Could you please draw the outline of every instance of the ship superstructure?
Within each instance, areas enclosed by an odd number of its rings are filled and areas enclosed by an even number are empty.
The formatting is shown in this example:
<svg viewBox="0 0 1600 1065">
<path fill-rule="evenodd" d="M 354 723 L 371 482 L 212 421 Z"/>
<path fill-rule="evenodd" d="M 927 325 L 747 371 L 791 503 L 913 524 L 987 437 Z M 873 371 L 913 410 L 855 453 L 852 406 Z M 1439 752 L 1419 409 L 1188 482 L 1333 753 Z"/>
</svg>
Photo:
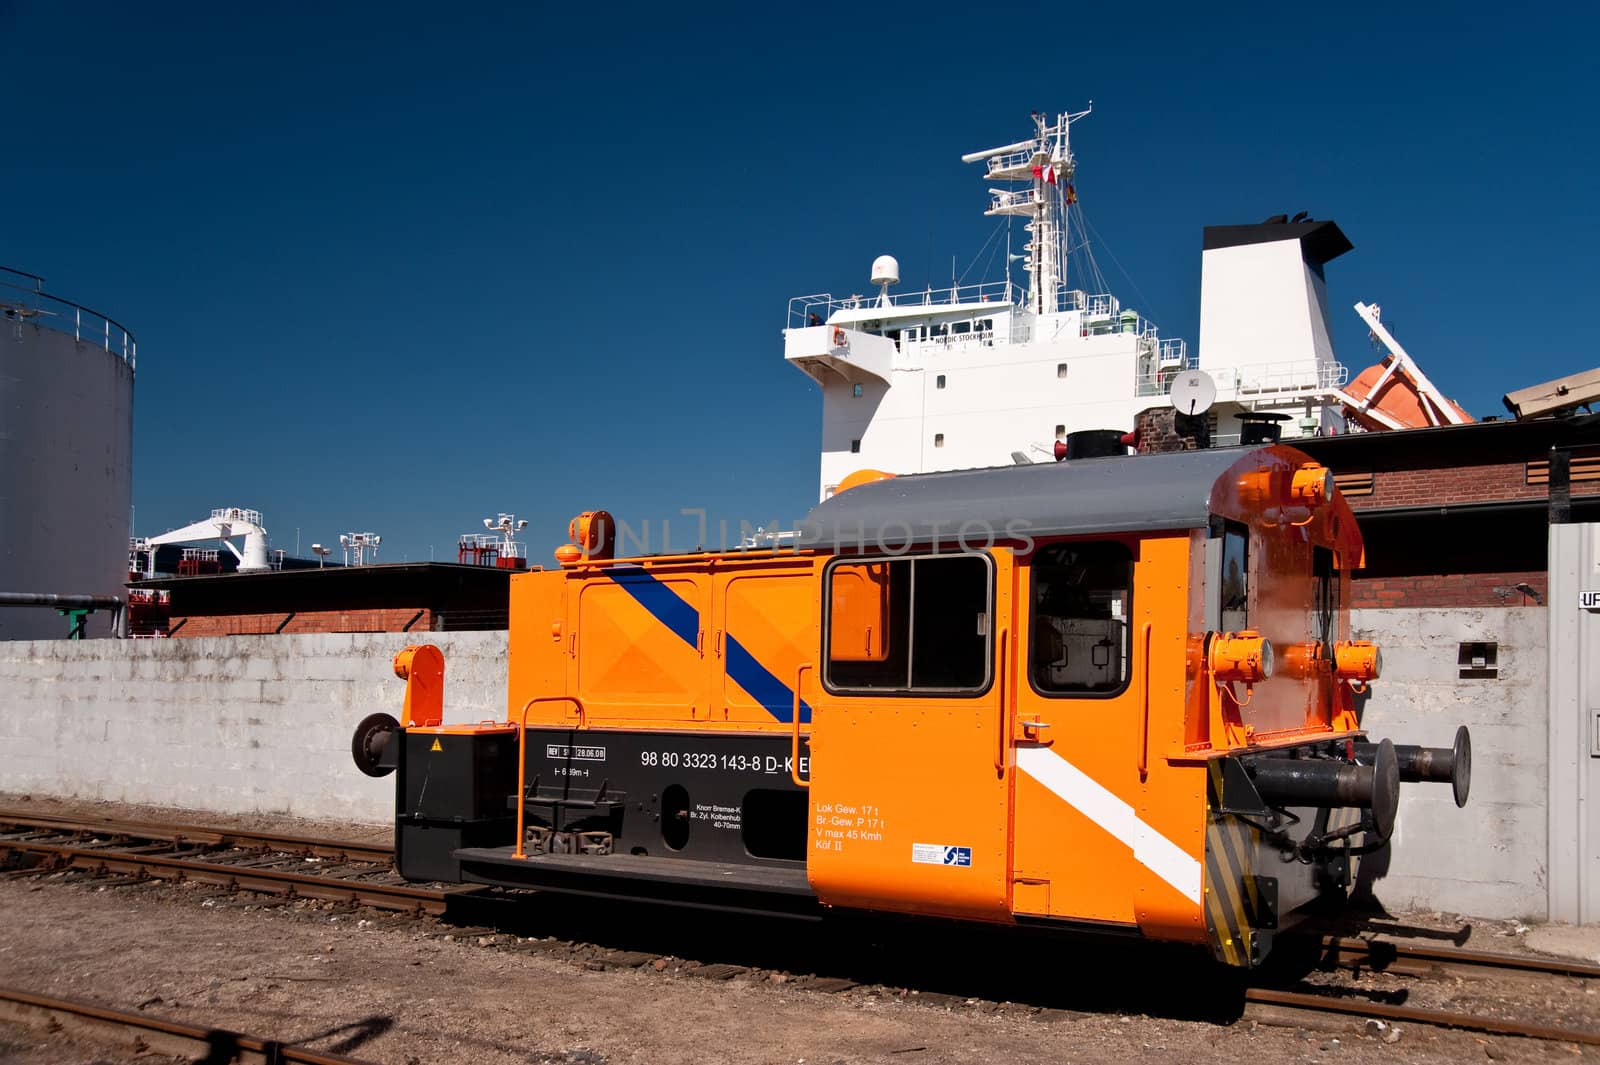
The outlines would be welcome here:
<svg viewBox="0 0 1600 1065">
<path fill-rule="evenodd" d="M 1024 255 L 1008 255 L 1005 280 L 918 291 L 890 291 L 900 280 L 898 262 L 887 254 L 874 262 L 870 277 L 878 293 L 840 298 L 824 292 L 790 300 L 784 357 L 820 385 L 824 396 L 820 496 L 826 499 L 848 473 L 865 468 L 903 474 L 1048 460 L 1055 441 L 1080 430 L 1131 429 L 1137 412 L 1165 403 L 1172 379 L 1186 369 L 1206 369 L 1217 385 L 1215 441 L 1237 439 L 1240 412 L 1287 414 L 1286 438 L 1340 424 L 1335 397 L 1349 374 L 1332 356 L 1321 265 L 1350 246 L 1333 222 L 1302 222 L 1207 229 L 1202 304 L 1214 303 L 1222 317 L 1202 311 L 1200 358 L 1181 340 L 1161 337 L 1155 324 L 1108 292 L 1093 260 L 1069 275 L 1067 262 L 1087 257 L 1068 130 L 1087 112 L 1033 115 L 1033 137 L 962 157 L 984 166 L 990 198 L 986 216 L 1024 219 Z M 1011 260 L 1021 259 L 1026 280 L 1010 278 Z"/>
</svg>

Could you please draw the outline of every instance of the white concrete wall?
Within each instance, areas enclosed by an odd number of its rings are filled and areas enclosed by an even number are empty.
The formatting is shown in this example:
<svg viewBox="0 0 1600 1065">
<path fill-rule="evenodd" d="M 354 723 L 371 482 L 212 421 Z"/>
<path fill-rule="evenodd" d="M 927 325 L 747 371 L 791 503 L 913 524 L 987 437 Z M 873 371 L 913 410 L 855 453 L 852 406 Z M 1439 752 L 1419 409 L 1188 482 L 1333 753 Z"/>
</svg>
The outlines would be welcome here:
<svg viewBox="0 0 1600 1065">
<path fill-rule="evenodd" d="M 0 642 L 0 790 L 145 803 L 233 813 L 282 813 L 322 820 L 383 824 L 392 820 L 393 777 L 367 779 L 351 763 L 349 748 L 353 726 L 371 711 L 399 714 L 404 686 L 391 672 L 391 655 L 416 637 L 405 634 L 327 634 L 154 641 Z M 1405 784 L 1394 855 L 1374 855 L 1363 872 L 1384 871 L 1372 888 L 1387 906 L 1455 911 L 1485 917 L 1546 916 L 1546 613 L 1540 608 L 1363 610 L 1353 612 L 1354 635 L 1381 643 L 1385 669 L 1362 713 L 1373 735 L 1405 743 L 1447 745 L 1460 722 L 1473 731 L 1475 764 L 1472 796 L 1466 810 L 1455 809 L 1445 785 Z M 506 632 L 428 634 L 446 654 L 446 718 L 465 721 L 504 717 Z M 1461 681 L 1457 676 L 1457 644 L 1467 640 L 1499 643 L 1499 679 Z"/>
<path fill-rule="evenodd" d="M 230 813 L 276 813 L 333 821 L 384 823 L 392 821 L 394 776 L 372 779 L 358 772 L 350 757 L 351 735 L 358 720 L 373 712 L 401 713 L 404 683 L 392 674 L 392 654 L 418 638 L 411 633 L 228 637 L 205 639 L 0 642 L 0 791 L 133 802 Z M 507 634 L 503 631 L 427 634 L 446 653 L 445 719 L 470 721 L 505 718 Z"/>
<path fill-rule="evenodd" d="M 1474 762 L 1471 795 L 1466 809 L 1455 808 L 1448 785 L 1405 783 L 1392 855 L 1374 855 L 1363 874 L 1386 870 L 1372 885 L 1375 894 L 1386 906 L 1451 911 L 1486 917 L 1545 918 L 1547 855 L 1546 787 L 1547 769 L 1547 616 L 1543 608 L 1360 609 L 1351 613 L 1355 638 L 1375 640 L 1382 649 L 1384 673 L 1363 710 L 1363 723 L 1373 737 L 1429 746 L 1448 746 L 1458 724 L 1466 724 L 1472 732 Z M 1458 675 L 1458 644 L 1464 641 L 1498 642 L 1499 678 L 1462 680 Z"/>
</svg>

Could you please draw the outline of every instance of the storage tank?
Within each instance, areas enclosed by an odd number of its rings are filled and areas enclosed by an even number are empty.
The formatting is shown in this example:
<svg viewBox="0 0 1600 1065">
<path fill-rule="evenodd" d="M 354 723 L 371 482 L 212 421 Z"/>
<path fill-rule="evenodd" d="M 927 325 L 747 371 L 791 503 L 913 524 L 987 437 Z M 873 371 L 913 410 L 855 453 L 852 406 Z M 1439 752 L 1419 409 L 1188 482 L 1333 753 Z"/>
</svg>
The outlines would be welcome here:
<svg viewBox="0 0 1600 1065">
<path fill-rule="evenodd" d="M 0 266 L 0 592 L 125 596 L 131 499 L 132 412 L 136 346 L 130 331 L 105 315 L 45 291 L 43 278 Z M 69 621 L 52 608 L 0 608 L 0 640 L 65 637 Z M 105 636 L 111 634 L 111 613 L 100 611 L 87 620 L 86 635 Z"/>
</svg>

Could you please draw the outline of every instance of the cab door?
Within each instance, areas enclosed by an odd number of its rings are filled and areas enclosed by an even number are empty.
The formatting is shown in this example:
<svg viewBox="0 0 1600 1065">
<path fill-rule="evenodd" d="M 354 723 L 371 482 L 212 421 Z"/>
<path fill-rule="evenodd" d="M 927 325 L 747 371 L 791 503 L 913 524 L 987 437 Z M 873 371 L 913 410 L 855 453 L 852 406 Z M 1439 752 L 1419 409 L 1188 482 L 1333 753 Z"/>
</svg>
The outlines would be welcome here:
<svg viewBox="0 0 1600 1065">
<path fill-rule="evenodd" d="M 1017 913 L 1134 925 L 1151 909 L 1198 907 L 1200 890 L 1201 814 L 1164 798 L 1172 779 L 1165 758 L 1182 739 L 1171 735 L 1172 707 L 1182 700 L 1182 648 L 1186 624 L 1188 538 L 1181 536 L 1041 542 L 1019 570 L 1014 735 L 1016 777 L 1013 834 L 1014 905 Z"/>
<path fill-rule="evenodd" d="M 1003 723 L 1007 629 L 996 621 L 1010 615 L 1011 558 L 1008 550 L 833 560 L 822 570 L 822 637 L 818 668 L 804 687 L 812 705 L 808 879 L 822 901 L 831 905 L 992 920 L 1010 919 L 1008 840 L 1009 775 Z"/>
</svg>

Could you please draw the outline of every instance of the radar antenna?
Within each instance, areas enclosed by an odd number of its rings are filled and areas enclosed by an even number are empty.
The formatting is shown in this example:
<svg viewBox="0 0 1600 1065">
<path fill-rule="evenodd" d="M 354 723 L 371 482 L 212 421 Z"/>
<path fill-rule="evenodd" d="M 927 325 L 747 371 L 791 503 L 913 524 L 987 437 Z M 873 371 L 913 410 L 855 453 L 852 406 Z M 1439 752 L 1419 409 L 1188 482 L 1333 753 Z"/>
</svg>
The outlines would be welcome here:
<svg viewBox="0 0 1600 1065">
<path fill-rule="evenodd" d="M 1031 114 L 1035 127 L 1034 138 L 962 156 L 964 162 L 986 162 L 986 180 L 1009 183 L 989 190 L 992 198 L 986 216 L 1019 216 L 1027 219 L 1024 228 L 1031 238 L 1025 245 L 1025 266 L 1029 276 L 1028 308 L 1035 313 L 1057 312 L 1066 280 L 1063 264 L 1068 243 L 1067 206 L 1077 199 L 1071 185 L 1076 163 L 1069 146 L 1069 125 L 1092 112 L 1092 105 L 1079 113 L 1063 112 L 1053 117 L 1040 111 Z"/>
</svg>

